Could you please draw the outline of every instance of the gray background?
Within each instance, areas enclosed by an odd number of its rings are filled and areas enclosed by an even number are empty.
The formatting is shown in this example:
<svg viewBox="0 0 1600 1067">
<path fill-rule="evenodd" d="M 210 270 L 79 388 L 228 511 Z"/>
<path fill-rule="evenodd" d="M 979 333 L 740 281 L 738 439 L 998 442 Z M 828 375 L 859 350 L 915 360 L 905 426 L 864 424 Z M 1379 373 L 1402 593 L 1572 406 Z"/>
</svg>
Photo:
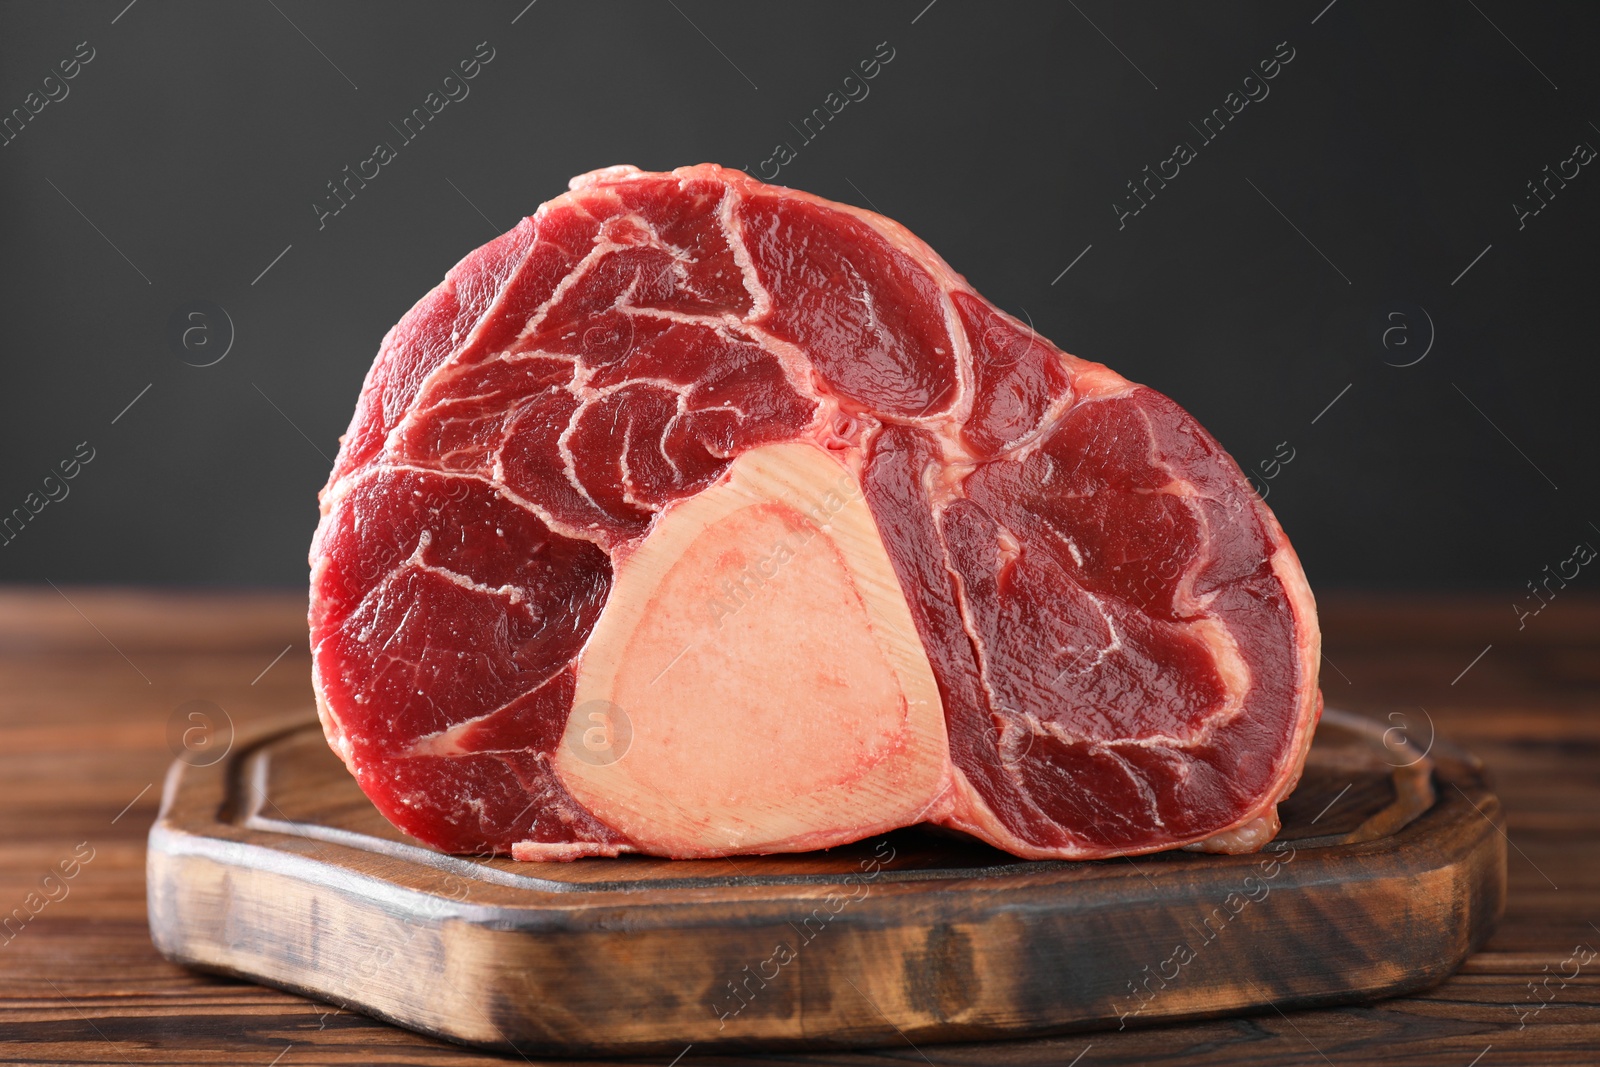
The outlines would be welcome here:
<svg viewBox="0 0 1600 1067">
<path fill-rule="evenodd" d="M 85 40 L 95 57 L 0 153 L 0 514 L 20 504 L 84 440 L 95 457 L 0 553 L 0 581 L 301 585 L 319 489 L 382 333 L 459 258 L 563 189 L 570 175 L 621 161 L 656 170 L 703 161 L 755 168 L 783 140 L 799 150 L 778 181 L 894 216 L 933 245 L 984 294 L 1066 348 L 1170 394 L 1253 470 L 1286 442 L 1294 457 L 1266 487 L 1316 586 L 1487 587 L 1514 598 L 1584 539 L 1600 545 L 1595 446 L 1594 241 L 1600 166 L 1587 167 L 1520 229 L 1513 204 L 1582 140 L 1600 148 L 1595 7 L 1494 1 L 1426 4 L 988 4 L 950 0 L 778 7 L 687 0 L 609 4 L 556 0 L 462 5 L 116 1 L 0 6 L 0 112 L 9 113 Z M 313 204 L 447 74 L 486 40 L 496 57 L 343 211 L 319 229 Z M 168 319 L 200 298 L 224 307 L 236 334 L 224 360 L 190 367 L 168 341 Z M 1190 130 L 1285 40 L 1296 56 L 1210 145 Z M 895 58 L 809 145 L 792 128 L 885 40 Z M 1120 230 L 1112 204 L 1180 139 L 1199 146 L 1198 158 Z"/>
</svg>

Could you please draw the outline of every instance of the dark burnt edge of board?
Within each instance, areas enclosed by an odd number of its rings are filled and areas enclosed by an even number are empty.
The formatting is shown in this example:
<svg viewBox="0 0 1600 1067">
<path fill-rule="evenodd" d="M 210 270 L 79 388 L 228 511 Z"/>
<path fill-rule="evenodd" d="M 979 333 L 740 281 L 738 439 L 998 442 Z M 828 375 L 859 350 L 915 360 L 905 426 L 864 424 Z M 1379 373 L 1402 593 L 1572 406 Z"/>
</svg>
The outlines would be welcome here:
<svg viewBox="0 0 1600 1067">
<path fill-rule="evenodd" d="M 260 984 L 398 1027 L 453 1046 L 530 1057 L 588 1060 L 672 1056 L 682 1052 L 686 1042 L 676 1041 L 631 1045 L 622 1053 L 604 1048 L 580 1049 L 565 1045 L 506 1039 L 501 1042 L 479 1042 L 323 991 L 286 981 L 168 954 L 168 959 L 199 972 Z M 1472 940 L 1467 952 L 1433 970 L 1416 972 L 1407 980 L 1368 989 L 1325 993 L 1285 994 L 1266 1002 L 1208 1011 L 1195 1011 L 1174 1017 L 1130 1018 L 1127 1028 L 1144 1030 L 1184 1026 L 1203 1021 L 1275 1014 L 1284 1010 L 1296 1011 L 1351 1005 L 1428 990 L 1453 974 L 1466 957 L 1477 951 L 1492 931 L 1492 923 Z M 1109 1015 L 1056 1026 L 1031 1027 L 1024 1031 L 996 1026 L 952 1024 L 953 1036 L 936 1040 L 942 1046 L 1000 1040 L 1026 1042 L 1117 1029 L 1118 1016 Z M 712 1056 L 724 1056 L 742 1051 L 775 1053 L 826 1050 L 874 1049 L 899 1045 L 904 1034 L 868 1042 L 820 1035 L 800 1041 L 728 1040 L 715 1046 Z M 490 1017 L 491 1024 L 500 1029 L 502 1024 Z"/>
<path fill-rule="evenodd" d="M 311 1001 L 327 1004 L 345 1012 L 363 1016 L 456 1046 L 491 1051 L 535 1054 L 533 1049 L 519 1046 L 509 1039 L 503 1044 L 485 1044 L 471 1041 L 416 1021 L 402 1018 L 381 1009 L 343 998 L 330 991 L 316 989 L 289 981 L 190 958 L 181 953 L 162 949 L 163 956 L 173 962 L 200 973 L 244 981 L 280 990 Z M 570 1058 L 600 1058 L 611 1054 L 603 1052 L 589 1054 L 567 1050 L 560 1053 Z"/>
<path fill-rule="evenodd" d="M 353 831 L 265 815 L 262 808 L 272 803 L 266 789 L 268 747 L 317 725 L 314 718 L 275 724 L 250 740 L 228 764 L 230 774 L 225 789 L 226 801 L 218 816 L 220 820 L 262 832 L 303 838 L 432 868 L 442 873 L 475 879 L 509 888 L 544 893 L 619 893 L 712 887 L 827 885 L 837 882 L 841 874 L 701 875 L 679 879 L 639 879 L 587 882 L 570 882 L 511 872 L 477 862 L 474 857 L 442 853 L 419 842 L 388 840 Z M 992 864 L 952 868 L 884 869 L 880 877 L 886 882 L 945 881 L 1081 870 L 1086 864 L 1108 862 L 1011 859 Z M 1385 819 L 1395 805 L 1380 811 L 1347 833 L 1300 838 L 1291 843 L 1296 848 L 1326 848 L 1389 836 L 1425 812 L 1437 798 L 1429 796 L 1409 802 L 1396 785 L 1396 800 L 1403 810 Z M 1373 719 L 1328 707 L 1322 716 L 1329 724 L 1354 733 L 1381 738 L 1385 731 Z M 1152 862 L 1183 862 L 1212 854 L 1174 851 L 1141 855 L 1140 860 Z M 1428 754 L 1412 747 L 1418 766 L 1427 767 Z M 1263 851 L 1280 851 L 1292 842 L 1271 842 Z M 875 836 L 883 839 L 911 827 Z"/>
</svg>

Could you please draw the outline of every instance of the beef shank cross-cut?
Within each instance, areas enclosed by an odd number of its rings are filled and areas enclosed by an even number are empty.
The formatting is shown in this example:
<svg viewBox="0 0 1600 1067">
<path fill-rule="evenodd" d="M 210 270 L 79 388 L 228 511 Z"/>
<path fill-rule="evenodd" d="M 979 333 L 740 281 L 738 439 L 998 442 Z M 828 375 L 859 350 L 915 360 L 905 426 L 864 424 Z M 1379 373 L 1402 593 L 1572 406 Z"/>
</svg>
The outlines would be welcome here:
<svg viewBox="0 0 1600 1067">
<path fill-rule="evenodd" d="M 818 849 L 924 821 L 957 829 L 1024 858 L 1094 858 L 1178 848 L 1254 851 L 1278 832 L 1277 804 L 1295 785 L 1320 707 L 1316 613 L 1301 567 L 1277 522 L 1218 443 L 1171 399 L 1056 348 L 987 302 L 918 238 L 884 217 L 704 164 L 660 174 L 620 166 L 585 175 L 515 228 L 469 255 L 384 338 L 326 488 L 311 556 L 311 634 L 319 712 L 330 743 L 377 807 L 403 831 L 443 850 L 547 860 L 637 852 L 679 858 Z"/>
</svg>

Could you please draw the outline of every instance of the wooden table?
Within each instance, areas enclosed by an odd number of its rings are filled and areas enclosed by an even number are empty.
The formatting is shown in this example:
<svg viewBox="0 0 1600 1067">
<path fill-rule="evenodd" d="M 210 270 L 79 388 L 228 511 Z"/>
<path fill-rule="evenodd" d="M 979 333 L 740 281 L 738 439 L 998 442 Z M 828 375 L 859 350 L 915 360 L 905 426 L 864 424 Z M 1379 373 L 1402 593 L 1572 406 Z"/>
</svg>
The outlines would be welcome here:
<svg viewBox="0 0 1600 1067">
<path fill-rule="evenodd" d="M 213 701 L 238 725 L 310 702 L 303 598 L 295 594 L 104 591 L 46 589 L 0 591 L 0 920 L 23 908 L 0 933 L 0 1061 L 30 1063 L 191 1063 L 296 1067 L 319 1063 L 486 1063 L 499 1058 L 443 1044 L 279 991 L 188 972 L 159 958 L 148 940 L 143 877 L 145 836 L 157 808 L 174 712 L 190 700 Z M 1495 937 L 1453 979 L 1425 994 L 1360 1006 L 998 1044 L 893 1048 L 853 1054 L 772 1057 L 772 1062 L 990 1064 L 1120 1064 L 1397 1063 L 1459 1067 L 1600 1061 L 1600 887 L 1600 602 L 1568 591 L 1519 631 L 1510 598 L 1324 595 L 1325 693 L 1332 704 L 1380 715 L 1399 711 L 1411 739 L 1425 744 L 1430 726 L 1487 761 L 1506 807 L 1511 845 L 1508 910 Z M 690 1050 L 678 1064 L 726 1063 Z"/>
</svg>

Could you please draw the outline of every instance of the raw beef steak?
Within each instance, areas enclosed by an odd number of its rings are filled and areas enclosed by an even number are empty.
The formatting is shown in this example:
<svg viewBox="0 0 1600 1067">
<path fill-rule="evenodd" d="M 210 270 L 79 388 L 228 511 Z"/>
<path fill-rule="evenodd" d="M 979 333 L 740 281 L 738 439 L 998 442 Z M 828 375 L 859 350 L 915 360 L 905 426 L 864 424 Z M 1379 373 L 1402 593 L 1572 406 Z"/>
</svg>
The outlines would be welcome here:
<svg viewBox="0 0 1600 1067">
<path fill-rule="evenodd" d="M 923 821 L 960 829 L 1022 857 L 1094 858 L 1170 848 L 1253 851 L 1277 833 L 1276 806 L 1296 782 L 1318 712 L 1319 629 L 1303 571 L 1276 521 L 1214 439 L 1169 398 L 1057 349 L 988 303 L 919 239 L 886 218 L 705 164 L 662 175 L 619 166 L 582 176 L 528 220 L 465 258 L 389 332 L 368 375 L 327 487 L 311 555 L 310 625 L 318 706 L 329 741 L 378 808 L 404 831 L 444 850 L 553 860 L 636 851 L 679 858 L 822 848 Z"/>
</svg>

